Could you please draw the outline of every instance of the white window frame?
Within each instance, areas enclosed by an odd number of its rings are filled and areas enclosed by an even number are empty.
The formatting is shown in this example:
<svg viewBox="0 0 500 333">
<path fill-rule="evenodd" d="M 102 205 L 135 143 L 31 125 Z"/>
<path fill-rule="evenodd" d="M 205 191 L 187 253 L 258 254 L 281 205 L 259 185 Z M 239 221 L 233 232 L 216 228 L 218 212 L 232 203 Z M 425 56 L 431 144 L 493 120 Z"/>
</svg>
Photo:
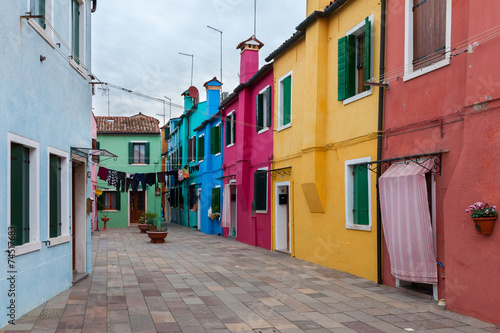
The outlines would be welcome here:
<svg viewBox="0 0 500 333">
<path fill-rule="evenodd" d="M 49 28 L 44 29 L 35 19 L 29 19 L 27 22 L 52 48 L 56 49 L 56 43 L 54 37 L 54 32 Z M 54 27 L 54 0 L 46 0 L 45 5 L 46 3 L 45 14 L 45 19 Z M 27 12 L 30 12 L 31 8 L 31 2 L 36 0 L 29 0 L 27 3 Z M 35 13 L 31 13 L 31 15 L 38 15 Z"/>
<path fill-rule="evenodd" d="M 20 144 L 30 149 L 30 171 L 29 215 L 30 231 L 29 242 L 15 247 L 15 255 L 17 256 L 36 251 L 41 250 L 40 233 L 40 171 L 39 142 L 8 132 L 7 135 L 7 154 L 8 158 L 7 167 L 7 223 L 10 227 L 11 213 L 11 176 L 11 165 L 10 161 L 11 151 L 11 143 Z"/>
<path fill-rule="evenodd" d="M 370 29 L 371 33 L 370 40 L 370 77 L 374 76 L 373 75 L 373 63 L 374 65 L 373 56 L 374 52 L 373 51 L 373 37 L 374 33 L 373 14 L 368 17 L 371 26 Z M 372 95 L 373 90 L 372 86 L 369 86 L 369 89 L 343 100 L 343 106 L 368 96 Z M 346 34 L 346 36 L 352 35 L 357 36 L 365 32 L 365 19 L 359 23 L 353 28 L 349 30 Z M 356 72 L 355 79 L 355 87 L 358 88 L 358 76 Z"/>
<path fill-rule="evenodd" d="M 188 164 L 196 161 L 197 158 L 196 151 L 197 144 L 196 135 L 194 135 L 189 139 L 191 139 L 193 143 L 194 140 L 194 152 L 188 152 L 188 158 L 191 153 L 193 158 L 193 160 L 192 158 L 189 162 L 188 160 Z M 193 150 L 193 145 L 192 143 L 191 150 Z"/>
<path fill-rule="evenodd" d="M 279 82 L 278 86 L 279 92 L 279 99 L 278 104 L 279 102 L 278 111 L 279 109 L 278 116 L 278 126 L 277 130 L 278 132 L 292 126 L 293 118 L 293 70 L 292 70 L 281 77 L 278 82 Z M 290 108 L 290 123 L 283 125 L 283 90 L 282 86 L 283 84 L 283 80 L 290 76 L 291 78 L 291 85 Z"/>
<path fill-rule="evenodd" d="M 214 156 L 216 157 L 221 155 L 222 149 L 220 146 L 220 140 L 219 143 L 220 152 L 215 154 Z M 221 125 L 222 122 L 220 122 L 216 125 L 214 126 L 216 127 L 220 127 Z M 220 133 L 222 133 L 220 128 L 219 129 Z"/>
<path fill-rule="evenodd" d="M 263 95 L 263 109 L 264 107 L 263 114 L 263 128 L 257 133 L 259 134 L 263 133 L 269 130 L 271 125 L 272 124 L 267 124 L 267 120 L 268 118 L 267 114 L 268 112 L 267 103 L 271 103 L 273 101 L 267 101 L 267 97 L 266 90 L 271 86 L 267 85 L 266 87 L 262 89 L 259 93 L 259 95 Z M 256 106 L 256 111 L 258 111 L 257 108 L 259 106 Z"/>
<path fill-rule="evenodd" d="M 233 110 L 226 115 L 226 119 L 229 117 L 231 117 L 231 128 L 229 129 L 231 134 L 231 143 L 228 145 L 226 145 L 226 148 L 229 148 L 235 145 L 235 133 L 233 137 L 233 133 L 232 128 L 235 127 L 235 110 Z M 226 131 L 228 130 L 227 125 L 227 121 L 226 124 Z"/>
<path fill-rule="evenodd" d="M 255 210 L 255 213 L 263 214 L 267 214 L 269 209 L 268 205 L 269 197 L 269 183 L 267 175 L 267 172 L 266 174 L 266 210 Z M 268 167 L 264 167 L 262 168 L 258 168 L 255 172 L 266 170 L 264 171 L 267 171 L 270 169 Z M 254 192 L 255 190 L 255 182 L 254 184 Z"/>
<path fill-rule="evenodd" d="M 61 175 L 60 173 L 61 180 L 61 220 L 62 224 L 61 229 L 61 235 L 50 239 L 50 211 L 49 207 L 50 201 L 50 186 L 47 186 L 48 209 L 47 210 L 47 234 L 50 241 L 50 247 L 69 242 L 71 238 L 69 230 L 69 197 L 70 199 L 69 190 L 69 156 L 68 152 L 48 146 L 47 149 L 47 183 L 50 184 L 50 170 L 49 166 L 50 160 L 50 155 L 57 155 L 61 160 Z"/>
<path fill-rule="evenodd" d="M 197 161 L 200 163 L 204 161 L 204 156 L 203 156 L 201 160 Z M 199 138 L 206 136 L 204 135 L 206 134 L 202 134 L 197 137 Z M 205 156 L 205 140 L 204 143 L 204 148 L 203 146 L 204 150 L 204 154 Z M 199 146 L 198 144 L 198 148 L 199 150 Z M 198 157 L 197 155 L 196 157 Z"/>
<path fill-rule="evenodd" d="M 131 140 L 133 141 L 128 141 L 134 144 L 144 144 L 144 145 L 150 141 L 137 141 Z M 129 165 L 140 166 L 148 166 L 151 164 L 143 163 L 133 163 Z"/>
<path fill-rule="evenodd" d="M 105 200 L 104 193 L 109 192 L 120 192 L 115 190 L 117 189 L 104 189 L 102 190 L 103 202 L 103 207 L 102 211 L 105 212 L 118 212 L 121 210 L 113 209 L 105 209 Z M 144 191 L 145 193 L 145 188 Z"/>
<path fill-rule="evenodd" d="M 450 64 L 451 36 L 452 0 L 446 0 L 446 15 L 445 48 L 445 58 L 437 62 L 422 68 L 418 69 L 414 72 L 413 67 L 413 13 L 412 9 L 413 5 L 413 0 L 405 0 L 405 36 L 404 59 L 405 69 L 404 71 L 403 82 L 418 77 Z"/>
<path fill-rule="evenodd" d="M 79 48 L 80 52 L 79 56 L 80 64 L 77 63 L 73 58 L 73 54 L 70 54 L 70 64 L 83 78 L 87 80 L 87 76 L 84 67 L 86 63 L 86 9 L 85 0 L 77 0 L 79 4 L 80 17 L 79 24 L 79 34 L 80 32 L 79 41 Z M 73 24 L 72 19 L 71 3 L 70 1 L 69 12 L 70 23 L 69 26 L 69 34 L 71 40 L 72 38 L 72 28 Z M 72 45 L 72 39 L 71 42 L 69 45 Z"/>
<path fill-rule="evenodd" d="M 345 165 L 345 228 L 354 230 L 371 231 L 372 223 L 372 195 L 371 174 L 370 170 L 367 174 L 368 178 L 368 211 L 369 225 L 362 225 L 354 224 L 353 203 L 354 205 L 354 186 L 353 165 L 354 165 L 371 161 L 371 157 L 366 157 L 350 160 L 345 160 Z"/>
</svg>

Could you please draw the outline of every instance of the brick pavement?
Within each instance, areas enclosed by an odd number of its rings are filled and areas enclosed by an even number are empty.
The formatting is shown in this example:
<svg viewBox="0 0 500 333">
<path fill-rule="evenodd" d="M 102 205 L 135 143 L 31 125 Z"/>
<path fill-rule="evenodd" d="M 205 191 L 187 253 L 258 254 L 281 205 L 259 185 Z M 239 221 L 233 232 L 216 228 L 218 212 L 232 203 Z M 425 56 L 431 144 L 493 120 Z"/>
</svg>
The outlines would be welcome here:
<svg viewBox="0 0 500 333">
<path fill-rule="evenodd" d="M 263 333 L 326 332 L 406 332 L 410 331 L 450 333 L 455 332 L 500 332 L 497 326 L 444 310 L 431 301 L 345 273 L 326 268 L 287 256 L 175 225 L 169 225 L 169 234 L 165 244 L 150 244 L 147 235 L 139 233 L 136 227 L 96 232 L 92 238 L 92 275 L 19 319 L 14 326 L 7 326 L 1 331 L 18 332 L 178 332 L 259 332 Z"/>
</svg>

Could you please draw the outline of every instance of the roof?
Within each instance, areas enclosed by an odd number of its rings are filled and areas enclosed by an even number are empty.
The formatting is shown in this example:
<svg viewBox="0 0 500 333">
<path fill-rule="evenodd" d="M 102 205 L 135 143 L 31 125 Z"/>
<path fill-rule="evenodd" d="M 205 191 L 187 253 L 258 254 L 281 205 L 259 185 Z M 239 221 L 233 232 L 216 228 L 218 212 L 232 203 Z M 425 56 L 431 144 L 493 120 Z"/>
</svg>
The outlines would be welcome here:
<svg viewBox="0 0 500 333">
<path fill-rule="evenodd" d="M 97 130 L 97 134 L 160 134 L 159 121 L 155 118 L 140 113 L 136 115 L 128 117 L 122 116 L 96 116 Z"/>
<path fill-rule="evenodd" d="M 246 40 L 242 42 L 237 45 L 236 49 L 241 49 L 244 45 L 248 44 L 252 45 L 256 45 L 260 47 L 258 48 L 261 48 L 265 45 L 254 36 L 256 35 L 252 35 L 251 37 Z"/>
<path fill-rule="evenodd" d="M 329 2 L 331 3 L 322 11 L 315 11 L 312 13 L 296 27 L 296 32 L 286 41 L 279 47 L 275 50 L 264 60 L 268 62 L 274 59 L 283 53 L 296 42 L 305 36 L 305 32 L 308 27 L 321 18 L 329 17 L 334 14 L 337 10 L 349 0 L 334 0 Z"/>
<path fill-rule="evenodd" d="M 221 111 L 219 110 L 218 112 L 213 115 L 207 120 L 203 121 L 199 126 L 192 130 L 197 132 L 203 128 L 210 122 L 215 119 L 221 119 L 220 114 L 221 116 Z"/>
<path fill-rule="evenodd" d="M 203 86 L 206 88 L 209 84 L 211 85 L 220 86 L 223 84 L 215 77 L 213 77 L 213 78 L 203 84 Z M 211 83 L 213 84 L 210 84 Z"/>
</svg>

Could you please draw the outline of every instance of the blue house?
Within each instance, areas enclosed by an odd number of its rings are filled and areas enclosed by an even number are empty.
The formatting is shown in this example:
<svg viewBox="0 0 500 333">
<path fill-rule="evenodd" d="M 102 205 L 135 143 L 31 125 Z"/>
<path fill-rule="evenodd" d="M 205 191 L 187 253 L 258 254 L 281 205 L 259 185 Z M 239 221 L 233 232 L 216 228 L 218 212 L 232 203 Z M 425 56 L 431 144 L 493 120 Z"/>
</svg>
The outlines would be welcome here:
<svg viewBox="0 0 500 333">
<path fill-rule="evenodd" d="M 207 92 L 207 106 L 206 119 L 194 130 L 197 134 L 198 146 L 198 158 L 199 164 L 198 179 L 201 184 L 201 189 L 199 193 L 200 211 L 199 230 L 204 233 L 222 235 L 222 230 L 220 214 L 222 211 L 222 181 L 224 173 L 222 167 L 224 159 L 222 146 L 223 130 L 223 124 L 221 123 L 219 107 L 220 103 L 221 83 L 215 78 L 203 84 Z M 209 218 L 209 210 L 212 214 L 219 213 L 219 218 Z"/>
<path fill-rule="evenodd" d="M 0 237 L 0 247 L 5 256 L 0 265 L 0 328 L 10 323 L 71 286 L 74 280 L 89 274 L 91 267 L 90 211 L 92 206 L 91 182 L 87 177 L 92 162 L 88 155 L 93 155 L 91 135 L 91 89 L 90 80 L 91 46 L 91 23 L 92 1 L 15 0 L 2 2 L 2 19 L 0 23 L 0 64 L 0 111 L 2 120 L 0 124 L 0 170 L 7 174 L 0 178 L 0 228 L 4 237 Z"/>
</svg>

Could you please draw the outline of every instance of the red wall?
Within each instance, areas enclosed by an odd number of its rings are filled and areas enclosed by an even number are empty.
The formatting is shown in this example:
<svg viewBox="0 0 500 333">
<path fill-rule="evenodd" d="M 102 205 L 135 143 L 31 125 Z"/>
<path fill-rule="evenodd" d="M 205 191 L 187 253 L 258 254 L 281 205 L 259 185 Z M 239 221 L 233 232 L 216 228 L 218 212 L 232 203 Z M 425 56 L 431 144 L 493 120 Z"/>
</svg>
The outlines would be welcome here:
<svg viewBox="0 0 500 333">
<path fill-rule="evenodd" d="M 437 177 L 437 260 L 445 264 L 445 270 L 438 266 L 439 280 L 439 298 L 446 298 L 447 309 L 500 325 L 500 226 L 489 236 L 476 235 L 473 223 L 464 210 L 472 203 L 480 201 L 500 206 L 500 173 L 497 169 L 500 161 L 500 68 L 498 64 L 500 53 L 500 36 L 477 45 L 472 53 L 463 53 L 452 57 L 450 65 L 405 82 L 395 79 L 390 81 L 390 89 L 385 93 L 383 158 L 388 158 L 441 151 L 450 151 L 443 154 L 441 175 Z M 497 15 L 500 11 L 500 0 L 481 0 L 477 3 L 470 0 L 452 0 L 452 47 L 465 40 L 498 25 Z M 388 0 L 386 67 L 388 71 L 404 67 L 404 20 L 403 1 L 392 1 Z M 384 247 L 384 283 L 394 285 L 394 280 L 390 273 L 390 264 L 386 249 Z M 471 44 L 478 38 L 471 38 Z"/>
</svg>

